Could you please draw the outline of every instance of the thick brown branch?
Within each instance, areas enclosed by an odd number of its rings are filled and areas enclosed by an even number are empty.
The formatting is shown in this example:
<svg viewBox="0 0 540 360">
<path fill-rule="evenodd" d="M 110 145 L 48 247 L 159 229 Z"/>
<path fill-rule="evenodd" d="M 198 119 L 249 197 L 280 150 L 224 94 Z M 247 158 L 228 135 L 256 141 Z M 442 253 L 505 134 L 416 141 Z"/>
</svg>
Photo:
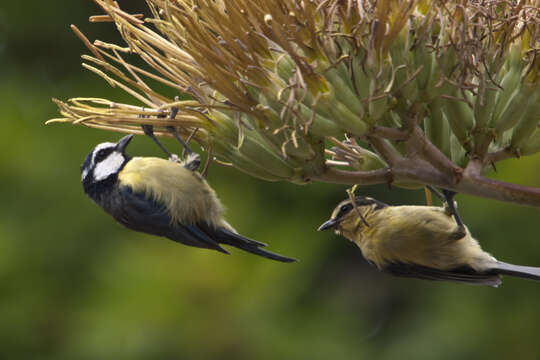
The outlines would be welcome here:
<svg viewBox="0 0 540 360">
<path fill-rule="evenodd" d="M 328 167 L 325 172 L 314 177 L 313 180 L 330 183 L 339 184 L 347 184 L 351 185 L 355 184 L 364 185 L 369 185 L 387 183 L 389 174 L 388 169 L 382 169 L 367 171 L 348 171 L 337 169 L 332 167 Z"/>
<path fill-rule="evenodd" d="M 463 170 L 457 166 L 444 154 L 426 138 L 424 134 L 419 127 L 415 127 L 408 142 L 408 146 L 415 150 L 418 154 L 454 182 L 459 182 Z"/>
<path fill-rule="evenodd" d="M 480 159 L 476 158 L 472 158 L 469 162 L 465 170 L 465 174 L 468 176 L 475 176 L 480 175 L 483 168 L 483 163 Z"/>
<path fill-rule="evenodd" d="M 455 189 L 456 191 L 477 196 L 488 198 L 501 201 L 516 203 L 522 205 L 540 207 L 540 188 L 529 187 L 495 180 L 480 176 L 464 176 L 462 180 Z"/>
<path fill-rule="evenodd" d="M 402 141 L 406 140 L 409 136 L 409 132 L 397 128 L 393 128 L 375 125 L 370 128 L 369 135 L 381 138 L 397 141 Z"/>
<path fill-rule="evenodd" d="M 508 148 L 507 148 L 491 153 L 487 154 L 485 161 L 485 165 L 483 166 L 487 166 L 493 163 L 511 158 L 518 158 L 519 154 L 515 152 L 514 152 Z"/>
<path fill-rule="evenodd" d="M 326 172 L 318 176 L 314 180 L 325 182 L 341 184 L 359 184 L 363 185 L 384 184 L 388 182 L 390 170 L 394 183 L 416 182 L 420 184 L 429 184 L 462 193 L 496 200 L 531 206 L 540 207 L 540 188 L 524 186 L 493 180 L 476 174 L 472 171 L 466 171 L 458 184 L 451 183 L 446 176 L 426 162 L 419 160 L 399 160 L 391 170 L 384 169 L 369 171 L 348 171 L 331 168 L 327 168 Z"/>
<path fill-rule="evenodd" d="M 371 136 L 367 136 L 367 139 L 375 151 L 391 166 L 402 159 L 402 156 L 388 143 L 383 139 L 377 137 Z"/>
</svg>

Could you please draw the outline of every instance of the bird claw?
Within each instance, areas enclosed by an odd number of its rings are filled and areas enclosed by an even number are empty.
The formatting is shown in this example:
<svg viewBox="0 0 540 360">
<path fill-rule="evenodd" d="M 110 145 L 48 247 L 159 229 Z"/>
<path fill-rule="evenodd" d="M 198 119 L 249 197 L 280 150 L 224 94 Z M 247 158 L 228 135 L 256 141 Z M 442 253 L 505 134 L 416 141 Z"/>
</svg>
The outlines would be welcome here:
<svg viewBox="0 0 540 360">
<path fill-rule="evenodd" d="M 389 167 L 386 169 L 386 173 L 385 175 L 388 188 L 390 191 L 392 188 L 392 184 L 394 181 L 394 175 L 393 175 L 391 167 Z"/>
<path fill-rule="evenodd" d="M 450 216 L 454 215 L 453 211 L 448 202 L 445 201 L 443 204 L 443 208 L 445 212 L 448 216 Z M 454 207 L 457 211 L 457 208 L 458 206 L 456 201 L 453 201 Z"/>
<path fill-rule="evenodd" d="M 169 158 L 168 159 L 168 160 L 173 162 L 182 163 L 182 161 L 180 157 L 176 154 L 170 154 Z"/>
<path fill-rule="evenodd" d="M 187 169 L 192 171 L 196 171 L 199 167 L 201 162 L 201 158 L 199 154 L 193 152 L 189 154 L 186 157 L 185 161 L 183 162 L 183 166 Z"/>
</svg>

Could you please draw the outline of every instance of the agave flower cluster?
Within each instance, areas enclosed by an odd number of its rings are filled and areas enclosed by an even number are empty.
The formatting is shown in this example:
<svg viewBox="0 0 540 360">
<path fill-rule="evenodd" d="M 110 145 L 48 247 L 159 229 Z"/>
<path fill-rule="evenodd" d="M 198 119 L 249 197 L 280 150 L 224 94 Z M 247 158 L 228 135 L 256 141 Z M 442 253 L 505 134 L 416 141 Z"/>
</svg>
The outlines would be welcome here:
<svg viewBox="0 0 540 360">
<path fill-rule="evenodd" d="M 138 104 L 122 104 L 99 98 L 73 98 L 66 102 L 56 100 L 63 118 L 52 120 L 129 133 L 142 133 L 140 124 L 153 124 L 157 135 L 168 136 L 165 126 L 173 126 L 184 136 L 190 136 L 214 157 L 256 177 L 272 181 L 282 180 L 300 183 L 319 181 L 366 184 L 395 182 L 399 185 L 430 184 L 476 195 L 540 206 L 540 190 L 489 180 L 481 175 L 499 160 L 540 152 L 540 1 L 333 0 L 147 0 L 151 15 L 143 19 L 122 10 L 113 0 L 94 0 L 107 15 L 90 18 L 114 21 L 126 44 L 122 46 L 98 41 L 91 43 L 80 33 L 93 55 L 84 55 L 84 67 L 103 77 L 109 84 L 127 91 L 137 100 Z M 148 66 L 142 68 L 126 61 L 135 54 Z M 151 86 L 158 82 L 172 90 L 159 92 Z M 168 116 L 173 106 L 179 110 L 175 118 Z"/>
</svg>

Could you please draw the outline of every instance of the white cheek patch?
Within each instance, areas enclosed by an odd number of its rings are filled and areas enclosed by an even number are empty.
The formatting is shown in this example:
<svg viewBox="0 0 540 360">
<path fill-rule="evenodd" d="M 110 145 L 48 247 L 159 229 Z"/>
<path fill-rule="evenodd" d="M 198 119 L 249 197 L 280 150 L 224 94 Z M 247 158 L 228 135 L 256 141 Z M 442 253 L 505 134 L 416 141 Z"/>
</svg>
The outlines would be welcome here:
<svg viewBox="0 0 540 360">
<path fill-rule="evenodd" d="M 122 153 L 116 152 L 112 152 L 107 158 L 100 162 L 95 166 L 94 173 L 94 180 L 99 181 L 105 179 L 113 174 L 118 173 L 125 159 Z M 83 172 L 83 176 L 85 175 Z"/>
</svg>

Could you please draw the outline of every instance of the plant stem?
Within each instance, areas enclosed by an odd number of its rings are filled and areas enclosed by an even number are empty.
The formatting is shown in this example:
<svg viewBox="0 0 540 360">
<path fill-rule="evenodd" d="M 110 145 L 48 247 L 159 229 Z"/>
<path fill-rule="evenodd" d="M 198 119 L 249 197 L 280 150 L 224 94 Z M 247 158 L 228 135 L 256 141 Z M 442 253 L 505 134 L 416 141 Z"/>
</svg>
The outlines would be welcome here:
<svg viewBox="0 0 540 360">
<path fill-rule="evenodd" d="M 313 179 L 317 181 L 340 184 L 352 184 L 368 185 L 388 183 L 390 173 L 395 183 L 406 182 L 417 182 L 423 184 L 437 186 L 460 193 L 524 205 L 540 207 L 540 188 L 524 186 L 498 181 L 481 176 L 469 171 L 464 172 L 460 182 L 456 184 L 450 179 L 425 161 L 419 160 L 404 160 L 396 162 L 391 169 L 382 169 L 370 171 L 347 171 L 329 167 L 324 172 Z"/>
</svg>

